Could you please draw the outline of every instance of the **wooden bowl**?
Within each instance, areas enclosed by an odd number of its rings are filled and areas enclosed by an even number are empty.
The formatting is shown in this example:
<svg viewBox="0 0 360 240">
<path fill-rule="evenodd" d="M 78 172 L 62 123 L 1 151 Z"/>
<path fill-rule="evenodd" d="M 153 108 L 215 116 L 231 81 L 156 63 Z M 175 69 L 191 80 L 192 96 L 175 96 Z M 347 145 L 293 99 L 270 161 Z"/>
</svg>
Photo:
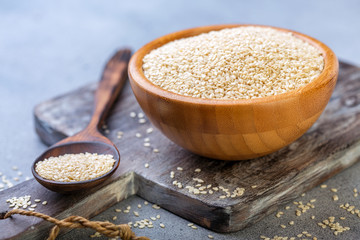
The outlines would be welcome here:
<svg viewBox="0 0 360 240">
<path fill-rule="evenodd" d="M 319 41 L 303 34 L 289 30 L 271 27 L 280 31 L 290 32 L 295 36 L 302 39 L 319 49 L 323 54 L 325 63 L 323 72 L 318 77 L 308 84 L 290 92 L 268 97 L 252 99 L 226 100 L 204 99 L 180 95 L 163 89 L 155 85 L 145 77 L 142 69 L 143 57 L 151 51 L 171 41 L 221 29 L 252 25 L 218 25 L 194 28 L 169 34 L 154 40 L 141 48 L 134 54 L 130 61 L 128 70 L 131 86 L 135 96 L 141 107 L 152 123 L 166 136 L 175 143 L 192 152 L 206 157 L 224 160 L 245 160 L 267 155 L 289 144 L 304 134 L 314 123 L 318 119 L 328 102 L 335 86 L 338 74 L 338 61 L 332 50 Z"/>
</svg>

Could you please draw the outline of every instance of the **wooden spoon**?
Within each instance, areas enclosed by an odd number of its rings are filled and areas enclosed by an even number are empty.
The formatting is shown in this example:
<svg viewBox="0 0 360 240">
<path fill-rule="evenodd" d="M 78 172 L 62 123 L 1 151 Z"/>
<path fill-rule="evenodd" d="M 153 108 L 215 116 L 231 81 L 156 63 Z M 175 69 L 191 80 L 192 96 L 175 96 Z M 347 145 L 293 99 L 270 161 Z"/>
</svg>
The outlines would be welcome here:
<svg viewBox="0 0 360 240">
<path fill-rule="evenodd" d="M 95 103 L 92 117 L 89 124 L 85 129 L 73 136 L 64 139 L 51 147 L 35 160 L 32 166 L 32 172 L 36 180 L 45 187 L 56 192 L 67 193 L 87 189 L 99 184 L 103 182 L 113 174 L 119 165 L 120 161 L 120 155 L 116 146 L 107 138 L 99 132 L 99 128 L 119 94 L 127 78 L 127 69 L 129 60 L 131 55 L 131 51 L 127 49 L 124 49 L 119 51 L 109 60 L 104 69 L 102 77 L 95 95 Z M 55 157 L 60 155 L 69 154 L 83 153 L 85 152 L 103 154 L 110 154 L 114 156 L 115 162 L 112 169 L 104 175 L 94 179 L 76 182 L 59 182 L 43 178 L 35 171 L 36 163 L 52 156 Z"/>
</svg>

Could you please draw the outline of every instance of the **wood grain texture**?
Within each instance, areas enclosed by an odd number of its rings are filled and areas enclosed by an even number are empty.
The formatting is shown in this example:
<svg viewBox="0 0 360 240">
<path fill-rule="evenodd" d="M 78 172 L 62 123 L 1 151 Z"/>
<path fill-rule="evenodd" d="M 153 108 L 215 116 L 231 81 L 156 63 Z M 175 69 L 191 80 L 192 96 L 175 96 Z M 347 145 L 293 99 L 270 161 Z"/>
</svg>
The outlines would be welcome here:
<svg viewBox="0 0 360 240">
<path fill-rule="evenodd" d="M 237 231 L 259 220 L 268 214 L 276 210 L 279 205 L 286 203 L 358 161 L 360 154 L 360 69 L 349 64 L 341 63 L 338 83 L 327 107 L 319 119 L 306 134 L 288 146 L 270 155 L 249 161 L 229 162 L 205 159 L 189 152 L 171 142 L 157 130 L 147 136 L 146 132 L 151 123 L 140 124 L 128 116 L 131 111 L 139 112 L 140 108 L 135 99 L 128 84 L 125 88 L 107 121 L 110 132 L 108 136 L 118 147 L 122 157 L 120 166 L 109 180 L 89 191 L 67 196 L 48 191 L 33 179 L 0 193 L 0 212 L 8 209 L 5 200 L 10 197 L 30 194 L 33 199 L 40 198 L 50 202 L 36 210 L 60 218 L 75 214 L 87 217 L 93 216 L 119 201 L 131 195 L 136 194 L 167 209 L 193 222 L 219 232 Z M 40 104 L 35 109 L 36 128 L 42 140 L 48 144 L 59 141 L 61 137 L 72 135 L 86 126 L 90 119 L 95 83 L 70 93 Z M 25 239 L 38 238 L 46 235 L 49 229 L 49 225 L 37 219 L 15 216 L 11 219 L 0 220 L 0 229 L 8 229 L 8 231 L 0 231 L 0 239 Z M 223 186 L 233 190 L 236 186 L 245 188 L 244 196 L 221 200 L 218 193 L 210 195 L 192 195 L 185 189 L 179 189 L 171 183 L 176 179 L 186 185 L 193 185 L 192 177 L 197 177 L 214 186 Z M 146 149 L 143 145 L 143 140 L 134 136 L 138 132 L 151 138 L 152 147 Z M 117 139 L 117 131 L 124 131 L 122 139 Z M 184 167 L 183 173 L 175 170 L 177 166 Z M 175 179 L 169 177 L 170 171 L 175 171 Z M 152 148 L 158 148 L 161 152 L 153 153 Z M 193 171 L 197 168 L 203 169 L 199 174 Z M 149 168 L 144 167 L 144 163 L 149 163 Z M 255 189 L 250 187 L 257 184 Z M 33 225 L 34 229 L 29 228 Z"/>
<path fill-rule="evenodd" d="M 132 52 L 128 49 L 121 49 L 115 53 L 107 63 L 104 69 L 102 76 L 95 93 L 94 105 L 91 118 L 86 128 L 75 134 L 61 140 L 48 149 L 35 160 L 31 168 L 34 178 L 45 187 L 53 191 L 64 193 L 79 191 L 83 191 L 93 187 L 101 183 L 111 176 L 116 170 L 120 162 L 120 154 L 116 146 L 107 138 L 99 132 L 99 128 L 103 123 L 115 101 L 123 87 L 127 79 L 127 74 L 128 64 Z M 76 154 L 84 152 L 102 154 L 108 154 L 112 155 L 115 161 L 113 167 L 106 173 L 94 179 L 76 182 L 60 182 L 44 178 L 36 172 L 36 163 L 52 157 L 56 157 L 67 154 Z"/>
<path fill-rule="evenodd" d="M 174 142 L 192 152 L 206 157 L 224 160 L 245 160 L 267 155 L 289 144 L 304 134 L 313 124 L 321 114 L 329 100 L 335 86 L 338 74 L 338 62 L 334 53 L 325 45 L 317 40 L 303 34 L 289 30 L 278 28 L 273 28 L 280 31 L 289 32 L 316 47 L 321 51 L 324 57 L 324 70 L 318 77 L 305 86 L 286 93 L 264 98 L 231 100 L 203 99 L 186 96 L 167 91 L 151 83 L 144 75 L 142 68 L 144 56 L 153 50 L 169 42 L 186 37 L 194 36 L 215 30 L 243 26 L 254 26 L 252 25 L 219 25 L 194 28 L 166 35 L 154 40 L 137 51 L 133 56 L 129 64 L 129 76 L 132 89 L 141 107 L 154 125 L 165 135 Z"/>
</svg>

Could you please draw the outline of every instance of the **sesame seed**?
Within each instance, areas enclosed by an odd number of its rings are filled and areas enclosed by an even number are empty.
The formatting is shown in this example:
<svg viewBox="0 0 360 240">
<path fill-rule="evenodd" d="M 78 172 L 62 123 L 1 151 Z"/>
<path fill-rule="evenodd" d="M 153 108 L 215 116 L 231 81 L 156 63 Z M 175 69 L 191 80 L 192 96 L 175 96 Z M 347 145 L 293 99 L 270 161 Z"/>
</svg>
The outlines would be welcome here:
<svg viewBox="0 0 360 240">
<path fill-rule="evenodd" d="M 136 117 L 136 113 L 134 112 L 130 112 L 129 116 L 132 118 L 135 118 Z"/>
<path fill-rule="evenodd" d="M 146 122 L 146 119 L 142 118 L 138 120 L 138 123 L 142 124 Z"/>
<path fill-rule="evenodd" d="M 144 201 L 144 205 L 148 205 L 148 202 L 146 201 Z"/>
<path fill-rule="evenodd" d="M 153 149 L 154 154 L 155 153 L 159 153 L 159 149 L 155 149 L 157 148 Z"/>
<path fill-rule="evenodd" d="M 162 223 L 160 223 L 160 227 L 163 228 L 165 228 L 165 225 Z"/>
<path fill-rule="evenodd" d="M 214 239 L 214 237 L 213 236 L 209 234 L 208 237 L 210 239 Z"/>
<path fill-rule="evenodd" d="M 322 72 L 324 65 L 324 59 L 320 50 L 292 34 L 265 27 L 248 27 L 243 26 L 205 33 L 195 36 L 172 41 L 152 51 L 144 57 L 142 66 L 145 76 L 154 84 L 166 90 L 187 96 L 212 99 L 238 99 L 264 97 L 279 94 L 296 89 L 312 81 Z"/>
<path fill-rule="evenodd" d="M 336 193 L 338 190 L 335 188 L 331 188 L 331 191 Z"/>
<path fill-rule="evenodd" d="M 123 210 L 119 209 L 115 209 L 115 212 L 121 212 Z"/>
<path fill-rule="evenodd" d="M 142 207 L 141 204 L 138 204 L 138 208 L 141 208 Z"/>
<path fill-rule="evenodd" d="M 324 189 L 325 188 L 327 188 L 327 185 L 323 184 L 324 185 L 319 186 Z"/>
<path fill-rule="evenodd" d="M 195 170 L 196 174 L 197 173 L 201 172 L 201 170 L 202 169 L 198 168 L 196 169 Z"/>
<path fill-rule="evenodd" d="M 115 216 L 111 219 L 115 221 L 116 219 L 117 221 L 117 216 Z"/>
<path fill-rule="evenodd" d="M 159 206 L 155 204 L 154 205 L 153 203 L 152 208 L 156 209 L 160 209 L 160 206 Z"/>
<path fill-rule="evenodd" d="M 146 142 L 142 145 L 145 147 L 150 147 L 152 145 L 148 142 Z"/>
<path fill-rule="evenodd" d="M 42 205 L 46 205 L 47 203 L 47 201 L 43 201 L 42 204 Z"/>
<path fill-rule="evenodd" d="M 145 168 L 149 168 L 149 163 L 145 163 L 144 166 Z"/>
<path fill-rule="evenodd" d="M 148 128 L 146 131 L 147 134 L 149 134 L 153 132 L 153 128 Z"/>
<path fill-rule="evenodd" d="M 179 171 L 183 171 L 183 168 L 181 167 L 177 167 L 178 172 Z"/>
<path fill-rule="evenodd" d="M 333 201 L 338 201 L 339 200 L 338 195 L 334 195 L 333 197 Z"/>
<path fill-rule="evenodd" d="M 138 138 L 141 138 L 142 137 L 141 133 L 137 133 L 134 135 Z"/>
<path fill-rule="evenodd" d="M 136 217 L 139 217 L 139 213 L 136 211 L 133 212 Z"/>
<path fill-rule="evenodd" d="M 50 157 L 36 163 L 35 171 L 44 178 L 55 181 L 62 182 L 75 182 L 88 180 L 96 178 L 101 176 L 112 170 L 115 162 L 114 156 L 109 154 L 103 154 L 91 153 L 85 152 L 87 153 L 66 154 L 54 157 Z"/>
</svg>

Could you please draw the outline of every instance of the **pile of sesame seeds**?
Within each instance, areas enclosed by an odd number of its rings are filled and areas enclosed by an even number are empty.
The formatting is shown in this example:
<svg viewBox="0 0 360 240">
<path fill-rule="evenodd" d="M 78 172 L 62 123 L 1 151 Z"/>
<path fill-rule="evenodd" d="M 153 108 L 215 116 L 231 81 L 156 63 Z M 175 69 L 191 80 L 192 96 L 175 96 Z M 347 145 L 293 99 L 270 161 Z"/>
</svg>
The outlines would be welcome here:
<svg viewBox="0 0 360 240">
<path fill-rule="evenodd" d="M 97 178 L 105 174 L 111 170 L 115 162 L 113 155 L 108 154 L 86 153 L 70 154 L 66 154 L 55 157 L 51 157 L 38 162 L 37 163 L 35 169 L 38 174 L 42 177 L 46 179 L 62 182 L 75 182 L 88 180 Z"/>
<path fill-rule="evenodd" d="M 177 167 L 176 170 L 170 171 L 170 178 L 172 181 L 172 185 L 173 185 L 180 189 L 185 188 L 190 194 L 199 195 L 210 195 L 217 194 L 219 199 L 233 198 L 240 197 L 244 194 L 245 188 L 240 187 L 236 187 L 232 190 L 223 186 L 219 185 L 213 186 L 213 184 L 208 184 L 202 179 L 198 177 L 194 176 L 191 181 L 187 183 L 184 188 L 184 183 L 182 182 L 181 173 L 185 170 L 181 167 Z M 194 169 L 194 174 L 199 174 L 202 170 L 199 168 Z M 178 177 L 175 179 L 176 175 Z"/>
<path fill-rule="evenodd" d="M 143 58 L 143 70 L 146 77 L 154 84 L 166 90 L 187 96 L 210 99 L 244 99 L 265 97 L 279 94 L 294 90 L 307 84 L 320 75 L 324 66 L 324 60 L 320 50 L 301 39 L 288 32 L 284 32 L 266 27 L 237 27 L 215 31 L 173 41 L 153 50 Z"/>
<path fill-rule="evenodd" d="M 24 195 L 26 196 L 17 197 L 13 197 L 6 200 L 6 201 L 9 205 L 9 208 L 15 209 L 19 209 L 21 208 L 25 210 L 34 211 L 38 204 L 40 204 L 41 200 L 39 199 L 35 199 L 33 204 L 30 195 Z M 46 205 L 47 203 L 47 201 L 42 201 L 41 205 Z"/>
</svg>

